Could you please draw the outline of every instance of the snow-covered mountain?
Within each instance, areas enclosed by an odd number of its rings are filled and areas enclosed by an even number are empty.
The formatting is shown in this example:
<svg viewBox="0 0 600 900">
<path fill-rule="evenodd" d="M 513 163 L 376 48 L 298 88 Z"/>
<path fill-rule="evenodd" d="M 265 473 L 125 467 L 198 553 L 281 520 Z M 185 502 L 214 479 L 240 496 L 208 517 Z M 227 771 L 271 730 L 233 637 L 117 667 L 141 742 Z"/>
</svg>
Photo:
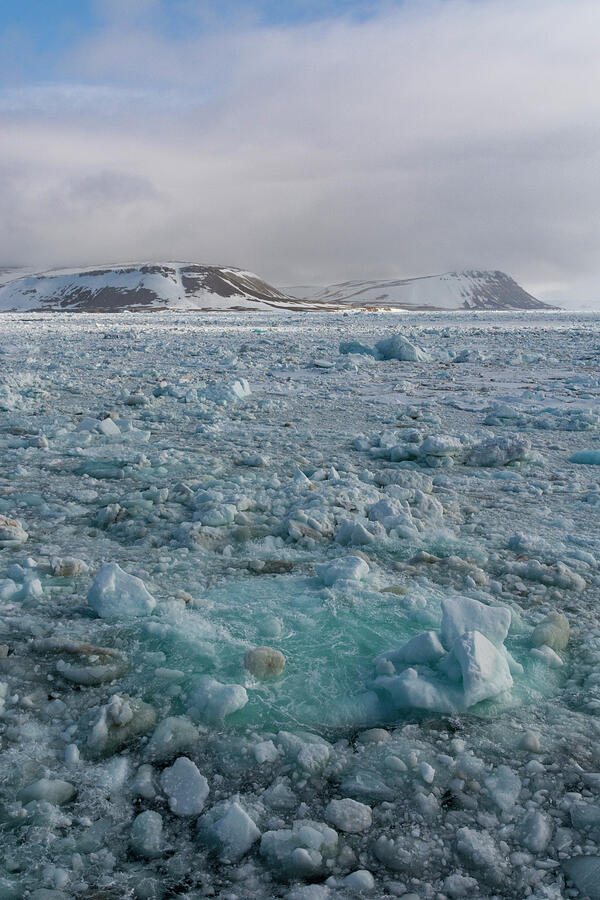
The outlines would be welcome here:
<svg viewBox="0 0 600 900">
<path fill-rule="evenodd" d="M 126 310 L 171 310 L 302 309 L 314 308 L 314 304 L 285 295 L 250 272 L 235 268 L 176 262 L 164 262 L 72 269 L 52 270 L 35 274 L 14 268 L 0 269 L 0 311 L 116 312 Z"/>
<path fill-rule="evenodd" d="M 446 310 L 473 309 L 503 310 L 514 309 L 538 309 L 551 308 L 528 293 L 509 276 L 499 271 L 468 270 L 429 276 L 397 280 L 348 281 L 323 287 L 295 286 L 281 289 L 289 295 L 316 302 L 355 307 L 398 308 L 410 310 L 423 310 L 442 309 Z"/>
<path fill-rule="evenodd" d="M 21 266 L 5 266 L 0 265 L 0 287 L 8 283 L 35 272 L 35 269 Z"/>
<path fill-rule="evenodd" d="M 468 271 L 400 280 L 371 281 L 350 281 L 323 287 L 299 286 L 277 289 L 250 272 L 236 268 L 180 262 L 162 262 L 93 267 L 80 269 L 55 269 L 39 273 L 30 268 L 0 267 L 0 312 L 19 311 L 115 312 L 126 310 L 235 310 L 369 308 L 420 310 L 488 309 L 497 310 L 551 308 L 528 293 L 506 274 L 498 271 Z"/>
</svg>

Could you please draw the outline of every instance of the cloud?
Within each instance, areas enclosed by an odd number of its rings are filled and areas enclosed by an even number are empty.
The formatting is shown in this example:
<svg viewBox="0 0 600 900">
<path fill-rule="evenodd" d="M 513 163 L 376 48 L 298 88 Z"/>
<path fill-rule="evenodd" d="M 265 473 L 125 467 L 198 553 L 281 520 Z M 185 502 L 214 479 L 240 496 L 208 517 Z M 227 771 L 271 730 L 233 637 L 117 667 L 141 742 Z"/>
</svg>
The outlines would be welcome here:
<svg viewBox="0 0 600 900">
<path fill-rule="evenodd" d="M 590 0 L 478 0 L 428 0 L 374 10 L 366 17 L 335 17 L 312 23 L 268 25 L 227 18 L 226 26 L 167 33 L 156 26 L 161 6 L 139 2 L 111 6 L 104 27 L 62 60 L 62 83 L 16 87 L 0 96 L 0 188 L 10 199 L 10 218 L 0 219 L 0 240 L 9 258 L 55 264 L 163 257 L 238 264 L 278 283 L 323 283 L 350 278 L 407 276 L 467 267 L 501 267 L 551 299 L 593 300 L 598 274 L 600 75 L 596 38 L 600 24 L 600 5 Z"/>
</svg>

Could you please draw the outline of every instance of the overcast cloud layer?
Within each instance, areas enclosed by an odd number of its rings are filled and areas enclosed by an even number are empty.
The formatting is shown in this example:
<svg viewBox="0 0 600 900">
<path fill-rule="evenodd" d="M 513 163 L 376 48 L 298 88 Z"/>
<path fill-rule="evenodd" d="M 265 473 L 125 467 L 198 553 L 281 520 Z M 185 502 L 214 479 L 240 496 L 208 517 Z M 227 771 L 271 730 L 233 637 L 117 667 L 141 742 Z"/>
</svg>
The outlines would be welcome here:
<svg viewBox="0 0 600 900">
<path fill-rule="evenodd" d="M 240 265 L 277 284 L 325 283 L 353 278 L 402 277 L 473 267 L 504 269 L 545 300 L 600 305 L 600 57 L 597 45 L 600 23 L 599 0 L 496 0 L 419 2 L 383 7 L 368 16 L 273 26 L 232 15 L 226 23 L 200 20 L 197 28 L 166 31 L 152 24 L 159 0 L 104 4 L 106 23 L 64 54 L 51 80 L 39 84 L 15 76 L 0 93 L 0 242 L 2 261 L 40 265 L 87 264 L 138 259 L 179 259 Z"/>
</svg>

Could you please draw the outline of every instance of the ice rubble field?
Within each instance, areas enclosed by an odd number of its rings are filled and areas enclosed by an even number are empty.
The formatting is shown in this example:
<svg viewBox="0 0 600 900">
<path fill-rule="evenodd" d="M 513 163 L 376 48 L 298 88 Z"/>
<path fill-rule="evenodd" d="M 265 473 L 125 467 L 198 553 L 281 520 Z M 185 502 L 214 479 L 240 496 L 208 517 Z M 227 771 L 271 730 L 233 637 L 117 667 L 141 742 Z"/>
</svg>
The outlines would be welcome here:
<svg viewBox="0 0 600 900">
<path fill-rule="evenodd" d="M 355 897 L 453 898 L 600 897 L 600 532 L 600 315 L 528 314 L 453 314 L 7 315 L 0 318 L 0 794 L 0 898 L 190 898 L 324 900 Z"/>
</svg>

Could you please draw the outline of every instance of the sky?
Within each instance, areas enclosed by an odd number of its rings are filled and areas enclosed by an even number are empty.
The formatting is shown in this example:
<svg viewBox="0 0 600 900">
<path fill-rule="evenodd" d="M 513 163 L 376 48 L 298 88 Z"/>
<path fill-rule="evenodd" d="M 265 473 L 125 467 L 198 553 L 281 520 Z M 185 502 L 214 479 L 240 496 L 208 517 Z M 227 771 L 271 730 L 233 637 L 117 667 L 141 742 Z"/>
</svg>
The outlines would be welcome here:
<svg viewBox="0 0 600 900">
<path fill-rule="evenodd" d="M 0 23 L 0 263 L 44 267 L 150 260 L 186 260 L 248 268 L 275 285 L 320 284 L 356 279 L 407 277 L 473 268 L 505 270 L 541 299 L 569 306 L 600 305 L 600 5 L 595 0 L 251 0 L 1 0 Z"/>
</svg>

